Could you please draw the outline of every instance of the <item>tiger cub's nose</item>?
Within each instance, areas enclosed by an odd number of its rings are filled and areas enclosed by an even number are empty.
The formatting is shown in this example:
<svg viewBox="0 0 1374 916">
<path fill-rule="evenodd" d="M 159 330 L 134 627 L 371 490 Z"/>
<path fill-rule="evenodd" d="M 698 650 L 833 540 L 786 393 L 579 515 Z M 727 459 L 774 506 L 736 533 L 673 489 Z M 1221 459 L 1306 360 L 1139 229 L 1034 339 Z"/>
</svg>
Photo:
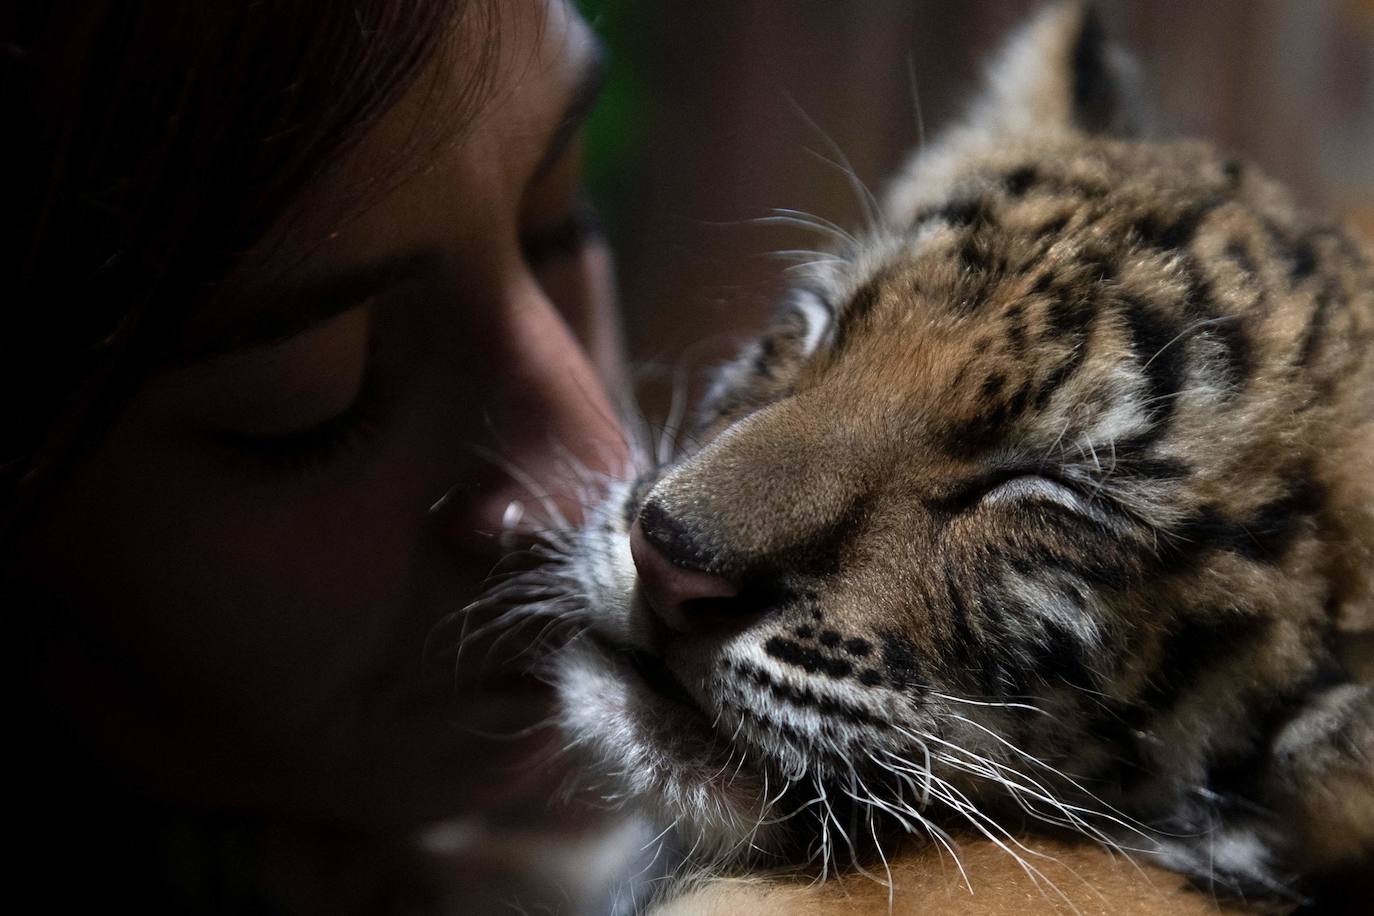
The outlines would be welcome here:
<svg viewBox="0 0 1374 916">
<path fill-rule="evenodd" d="M 738 617 L 726 606 L 741 593 L 738 585 L 726 576 L 707 571 L 709 560 L 679 523 L 651 502 L 643 508 L 633 524 L 630 535 L 631 554 L 638 573 L 639 588 L 647 604 L 656 617 L 671 630 L 680 633 L 701 633 L 721 626 Z"/>
</svg>

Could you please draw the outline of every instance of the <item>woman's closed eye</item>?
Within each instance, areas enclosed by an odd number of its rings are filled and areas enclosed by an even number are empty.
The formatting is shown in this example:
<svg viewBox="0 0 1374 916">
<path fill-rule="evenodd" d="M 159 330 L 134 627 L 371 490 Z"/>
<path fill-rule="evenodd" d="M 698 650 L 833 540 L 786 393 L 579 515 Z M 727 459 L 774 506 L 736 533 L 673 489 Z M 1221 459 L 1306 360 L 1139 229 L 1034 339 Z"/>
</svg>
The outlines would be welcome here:
<svg viewBox="0 0 1374 916">
<path fill-rule="evenodd" d="M 528 266 L 537 272 L 549 264 L 561 259 L 577 259 L 590 244 L 601 241 L 605 236 L 598 212 L 590 203 L 579 201 L 561 221 L 548 228 L 535 230 L 525 235 L 521 240 L 521 248 Z"/>
<path fill-rule="evenodd" d="M 304 470 L 317 469 L 329 463 L 347 449 L 365 441 L 375 432 L 380 418 L 379 386 L 370 370 L 365 374 L 354 398 L 343 410 L 315 424 L 289 432 L 271 435 L 256 435 L 227 430 L 221 435 L 224 443 L 237 452 L 278 470 Z"/>
<path fill-rule="evenodd" d="M 288 470 L 319 468 L 371 434 L 380 419 L 382 383 L 374 357 L 373 304 L 370 300 L 282 341 L 241 349 L 190 367 L 174 370 L 160 383 L 176 389 L 177 397 L 201 434 L 231 456 L 260 461 L 264 467 Z"/>
</svg>

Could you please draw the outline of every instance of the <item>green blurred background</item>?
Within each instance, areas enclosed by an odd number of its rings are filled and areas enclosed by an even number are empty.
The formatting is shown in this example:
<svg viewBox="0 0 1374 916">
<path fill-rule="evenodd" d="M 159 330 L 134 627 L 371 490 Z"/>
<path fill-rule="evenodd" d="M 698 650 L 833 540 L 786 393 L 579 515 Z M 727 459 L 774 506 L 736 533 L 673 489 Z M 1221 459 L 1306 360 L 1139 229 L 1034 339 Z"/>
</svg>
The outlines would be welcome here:
<svg viewBox="0 0 1374 916">
<path fill-rule="evenodd" d="M 653 117 L 649 79 L 651 60 L 648 37 L 655 32 L 653 17 L 659 4 L 621 0 L 581 0 L 578 5 L 583 15 L 605 44 L 611 65 L 600 99 L 588 125 L 585 170 L 588 190 L 602 209 L 613 231 L 618 217 L 633 199 L 627 193 L 630 186 L 624 179 L 635 167 Z"/>
</svg>

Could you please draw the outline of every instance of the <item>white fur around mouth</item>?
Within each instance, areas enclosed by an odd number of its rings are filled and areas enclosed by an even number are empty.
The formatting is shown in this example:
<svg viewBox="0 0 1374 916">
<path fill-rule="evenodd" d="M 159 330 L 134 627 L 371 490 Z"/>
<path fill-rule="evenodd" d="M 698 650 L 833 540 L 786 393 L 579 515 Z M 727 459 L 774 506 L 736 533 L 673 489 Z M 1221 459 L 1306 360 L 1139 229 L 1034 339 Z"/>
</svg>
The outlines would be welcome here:
<svg viewBox="0 0 1374 916">
<path fill-rule="evenodd" d="M 765 787 L 741 751 L 697 708 L 690 708 L 654 689 L 629 664 L 622 664 L 592 640 L 582 639 L 567 647 L 560 658 L 557 681 L 561 697 L 563 725 L 575 744 L 589 749 L 604 762 L 606 770 L 620 782 L 620 792 L 655 806 L 654 815 L 665 823 L 679 823 L 698 834 L 703 849 L 725 849 L 758 828 Z"/>
</svg>

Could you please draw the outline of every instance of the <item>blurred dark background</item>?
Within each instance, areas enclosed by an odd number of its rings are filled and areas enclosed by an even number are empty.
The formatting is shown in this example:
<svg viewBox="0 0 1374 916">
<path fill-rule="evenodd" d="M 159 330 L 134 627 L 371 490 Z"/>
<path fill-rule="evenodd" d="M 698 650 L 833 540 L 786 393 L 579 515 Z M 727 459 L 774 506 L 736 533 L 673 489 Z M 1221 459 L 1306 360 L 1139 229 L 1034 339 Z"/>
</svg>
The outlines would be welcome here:
<svg viewBox="0 0 1374 916">
<path fill-rule="evenodd" d="M 661 417 L 674 366 L 709 364 L 767 318 L 786 265 L 768 252 L 814 244 L 802 233 L 750 223 L 778 206 L 806 210 L 849 226 L 858 223 L 857 201 L 843 176 L 812 154 L 838 145 L 863 179 L 877 190 L 918 141 L 914 83 L 927 136 L 958 116 L 1003 37 L 1043 3 L 1038 0 L 585 0 L 580 6 L 611 49 L 612 79 L 592 127 L 589 180 L 619 249 L 627 341 L 647 414 Z M 1366 231 L 1374 230 L 1374 0 L 1102 0 L 1100 7 L 1116 41 L 1135 55 L 1160 134 L 1206 137 L 1290 184 L 1309 205 L 1340 212 Z"/>
</svg>

